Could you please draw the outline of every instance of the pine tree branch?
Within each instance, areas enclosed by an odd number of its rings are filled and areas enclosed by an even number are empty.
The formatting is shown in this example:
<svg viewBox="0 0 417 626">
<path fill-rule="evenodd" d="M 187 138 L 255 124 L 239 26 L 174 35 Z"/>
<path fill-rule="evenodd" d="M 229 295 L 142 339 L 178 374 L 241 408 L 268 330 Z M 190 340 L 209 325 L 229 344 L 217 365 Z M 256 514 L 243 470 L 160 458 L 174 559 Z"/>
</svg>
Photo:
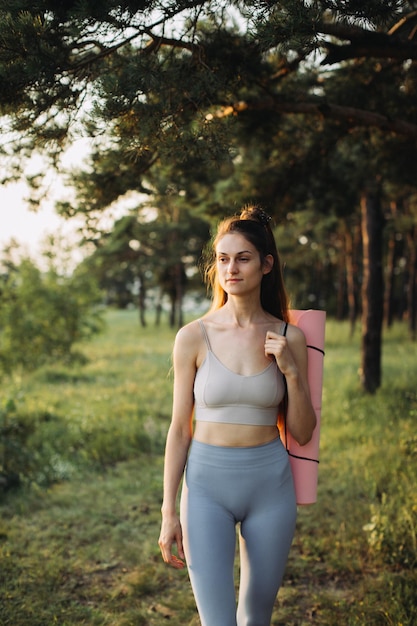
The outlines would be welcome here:
<svg viewBox="0 0 417 626">
<path fill-rule="evenodd" d="M 149 36 L 151 40 L 140 50 L 148 54 L 155 51 L 158 51 L 161 46 L 169 46 L 172 48 L 179 48 L 187 50 L 193 53 L 197 52 L 201 55 L 201 46 L 190 42 L 156 35 L 152 33 L 151 29 L 144 28 L 143 31 L 137 32 L 125 39 L 112 46 L 106 47 L 99 43 L 90 40 L 88 44 L 94 44 L 99 51 L 90 53 L 88 52 L 80 55 L 80 60 L 69 69 L 69 73 L 78 74 L 85 68 L 102 59 L 110 56 L 129 43 L 145 34 Z M 83 41 L 84 46 L 87 44 Z"/>
<path fill-rule="evenodd" d="M 118 50 L 126 45 L 143 34 L 142 32 L 137 32 L 116 44 L 112 46 L 106 47 L 101 46 L 99 53 L 83 54 L 81 60 L 75 63 L 72 67 L 68 69 L 68 73 L 72 73 L 77 74 L 83 69 L 88 66 L 106 57 L 110 56 Z"/>
<path fill-rule="evenodd" d="M 403 120 L 390 118 L 389 116 L 370 111 L 363 110 L 352 107 L 338 105 L 321 102 L 320 103 L 298 102 L 283 102 L 273 98 L 269 98 L 261 101 L 253 102 L 242 101 L 229 106 L 224 107 L 218 111 L 216 117 L 225 117 L 232 115 L 240 114 L 246 111 L 256 110 L 259 111 L 265 110 L 279 113 L 313 115 L 324 118 L 333 119 L 346 122 L 351 127 L 357 126 L 374 127 L 386 132 L 390 132 L 400 135 L 405 135 L 409 137 L 417 137 L 417 125 Z"/>
<path fill-rule="evenodd" d="M 318 32 L 332 36 L 341 40 L 347 40 L 351 43 L 340 45 L 325 41 L 322 45 L 329 51 L 321 64 L 326 65 L 336 64 L 342 61 L 364 57 L 369 58 L 389 58 L 401 61 L 417 59 L 417 43 L 413 39 L 402 36 L 401 29 L 405 24 L 398 25 L 386 33 L 372 31 L 355 26 L 338 23 L 323 23 L 318 26 Z M 412 17 L 414 22 L 415 16 L 414 14 Z"/>
<path fill-rule="evenodd" d="M 201 46 L 192 42 L 189 42 L 181 40 L 166 37 L 153 34 L 150 29 L 145 29 L 144 33 L 151 37 L 151 44 L 150 42 L 144 50 L 148 52 L 152 51 L 157 50 L 162 46 L 169 46 L 173 48 L 178 48 L 188 50 L 193 53 L 196 52 L 201 51 Z"/>
<path fill-rule="evenodd" d="M 325 47 L 329 50 L 321 65 L 333 65 L 343 61 L 361 58 L 376 58 L 395 59 L 399 61 L 413 60 L 417 60 L 417 44 L 413 42 L 405 42 L 401 40 L 397 40 L 389 41 L 389 36 L 387 36 L 387 40 L 379 45 L 368 40 L 358 41 L 351 44 L 339 46 L 326 41 Z"/>
</svg>

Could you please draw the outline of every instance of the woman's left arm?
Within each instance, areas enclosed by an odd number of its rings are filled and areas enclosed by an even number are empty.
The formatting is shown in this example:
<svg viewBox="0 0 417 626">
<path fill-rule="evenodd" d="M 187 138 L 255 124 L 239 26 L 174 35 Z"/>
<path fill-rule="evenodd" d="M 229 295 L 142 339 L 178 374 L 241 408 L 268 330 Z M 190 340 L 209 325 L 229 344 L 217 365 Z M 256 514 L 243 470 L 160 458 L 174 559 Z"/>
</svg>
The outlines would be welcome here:
<svg viewBox="0 0 417 626">
<path fill-rule="evenodd" d="M 300 445 L 304 445 L 310 441 L 316 424 L 316 415 L 311 402 L 307 372 L 307 350 L 305 337 L 302 331 L 293 325 L 289 325 L 285 337 L 269 330 L 266 335 L 265 348 L 265 354 L 275 357 L 278 367 L 286 378 L 288 395 L 287 426 L 291 434 Z"/>
</svg>

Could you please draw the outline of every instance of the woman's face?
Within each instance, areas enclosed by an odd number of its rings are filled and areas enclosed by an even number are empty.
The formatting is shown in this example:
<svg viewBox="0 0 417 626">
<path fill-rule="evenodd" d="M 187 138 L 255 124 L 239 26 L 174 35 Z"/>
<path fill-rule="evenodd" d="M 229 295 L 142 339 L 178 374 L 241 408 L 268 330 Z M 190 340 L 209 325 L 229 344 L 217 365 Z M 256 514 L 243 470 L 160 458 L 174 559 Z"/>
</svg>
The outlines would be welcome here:
<svg viewBox="0 0 417 626">
<path fill-rule="evenodd" d="M 234 295 L 238 296 L 249 295 L 259 291 L 262 278 L 265 274 L 271 271 L 273 263 L 273 257 L 268 255 L 263 264 L 258 250 L 241 234 L 237 233 L 228 233 L 221 238 L 216 246 L 216 264 L 218 277 L 220 285 L 228 295 Z"/>
</svg>

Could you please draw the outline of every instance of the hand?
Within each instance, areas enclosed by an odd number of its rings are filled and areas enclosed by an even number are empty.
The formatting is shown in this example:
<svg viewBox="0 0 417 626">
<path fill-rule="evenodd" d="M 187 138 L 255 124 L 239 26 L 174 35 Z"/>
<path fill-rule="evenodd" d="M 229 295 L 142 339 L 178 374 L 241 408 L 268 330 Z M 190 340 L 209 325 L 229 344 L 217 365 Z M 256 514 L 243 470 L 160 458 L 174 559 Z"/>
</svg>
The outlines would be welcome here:
<svg viewBox="0 0 417 626">
<path fill-rule="evenodd" d="M 182 531 L 180 522 L 177 516 L 172 516 L 163 518 L 159 540 L 159 545 L 162 555 L 164 561 L 176 569 L 183 569 L 185 566 L 185 558 L 182 540 Z M 172 549 L 174 542 L 177 546 L 178 557 L 172 553 Z"/>
<path fill-rule="evenodd" d="M 265 341 L 265 354 L 269 357 L 273 356 L 275 359 L 280 370 L 285 376 L 289 375 L 298 370 L 290 349 L 288 346 L 287 338 L 272 331 L 267 331 Z"/>
</svg>

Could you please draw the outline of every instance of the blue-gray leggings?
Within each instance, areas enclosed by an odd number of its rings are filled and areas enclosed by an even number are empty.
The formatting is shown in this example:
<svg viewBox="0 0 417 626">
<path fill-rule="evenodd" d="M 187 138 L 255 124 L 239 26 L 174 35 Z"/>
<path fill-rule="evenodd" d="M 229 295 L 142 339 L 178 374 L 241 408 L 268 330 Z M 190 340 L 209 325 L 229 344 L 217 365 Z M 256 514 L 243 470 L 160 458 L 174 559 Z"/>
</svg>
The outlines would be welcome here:
<svg viewBox="0 0 417 626">
<path fill-rule="evenodd" d="M 181 500 L 181 517 L 187 566 L 202 626 L 269 626 L 274 604 L 283 576 L 295 528 L 296 516 L 296 503 L 292 476 L 287 453 L 279 439 L 260 446 L 240 448 L 212 446 L 193 440 L 187 464 Z M 234 564 L 236 545 L 236 526 L 240 522 L 240 573 L 239 600 L 237 610 L 234 580 Z"/>
</svg>

